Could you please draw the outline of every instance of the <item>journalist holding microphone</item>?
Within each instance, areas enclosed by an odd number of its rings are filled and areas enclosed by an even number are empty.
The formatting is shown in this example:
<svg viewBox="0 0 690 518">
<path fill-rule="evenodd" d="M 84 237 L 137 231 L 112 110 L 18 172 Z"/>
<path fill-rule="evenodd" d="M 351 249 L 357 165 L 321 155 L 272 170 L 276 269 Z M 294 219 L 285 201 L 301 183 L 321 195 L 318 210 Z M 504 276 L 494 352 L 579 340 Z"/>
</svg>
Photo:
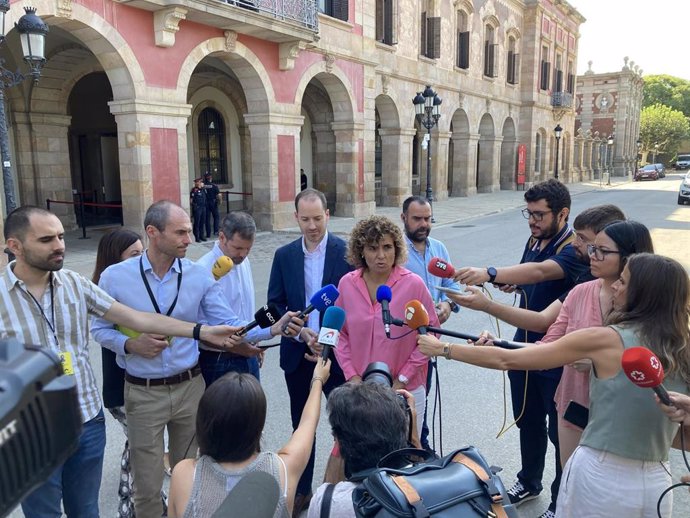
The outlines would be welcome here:
<svg viewBox="0 0 690 518">
<path fill-rule="evenodd" d="M 690 281 L 684 268 L 676 260 L 647 253 L 631 255 L 619 278 L 612 286 L 614 311 L 605 321 L 606 326 L 575 331 L 553 342 L 529 346 L 516 350 L 443 343 L 431 336 L 418 336 L 420 350 L 430 356 L 442 355 L 447 358 L 499 370 L 516 369 L 548 369 L 568 364 L 583 358 L 592 359 L 590 386 L 590 417 L 579 445 L 565 466 L 556 509 L 556 517 L 608 518 L 614 516 L 656 517 L 657 500 L 671 481 L 668 463 L 668 453 L 679 427 L 667 418 L 655 402 L 651 392 L 632 383 L 622 368 L 622 362 L 630 350 L 642 345 L 655 354 L 667 375 L 665 386 L 680 393 L 690 394 Z M 668 498 L 661 501 L 661 517 L 671 517 L 673 502 Z"/>
<path fill-rule="evenodd" d="M 381 216 L 372 216 L 357 223 L 351 234 L 348 249 L 348 261 L 357 269 L 342 277 L 338 287 L 340 294 L 335 305 L 344 309 L 347 315 L 338 346 L 335 352 L 347 380 L 360 381 L 363 373 L 370 363 L 378 361 L 387 363 L 394 378 L 394 389 L 407 389 L 415 398 L 417 415 L 424 415 L 427 359 L 417 348 L 415 334 L 406 329 L 393 328 L 391 338 L 387 338 L 384 329 L 381 304 L 377 300 L 377 291 L 381 285 L 389 286 L 392 294 L 388 309 L 393 317 L 403 317 L 406 303 L 414 299 L 421 301 L 430 316 L 430 326 L 440 326 L 439 321 L 429 292 L 421 278 L 403 267 L 407 257 L 407 250 L 400 228 L 389 219 Z M 418 421 L 418 434 L 422 426 Z"/>
</svg>

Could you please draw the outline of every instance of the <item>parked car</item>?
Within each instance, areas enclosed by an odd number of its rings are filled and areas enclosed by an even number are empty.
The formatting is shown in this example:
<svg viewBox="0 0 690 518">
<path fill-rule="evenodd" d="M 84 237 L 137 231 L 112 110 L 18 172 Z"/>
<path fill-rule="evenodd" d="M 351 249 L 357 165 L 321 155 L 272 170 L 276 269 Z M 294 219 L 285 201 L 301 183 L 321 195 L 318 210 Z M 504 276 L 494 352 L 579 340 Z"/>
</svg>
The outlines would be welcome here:
<svg viewBox="0 0 690 518">
<path fill-rule="evenodd" d="M 635 181 L 639 181 L 643 179 L 648 179 L 657 180 L 659 177 L 659 173 L 656 164 L 649 164 L 640 168 L 637 172 L 634 178 Z"/>
<path fill-rule="evenodd" d="M 689 169 L 690 167 L 690 154 L 679 154 L 677 157 L 675 164 L 675 169 L 678 170 L 682 170 Z"/>
<path fill-rule="evenodd" d="M 683 206 L 686 202 L 690 202 L 690 171 L 685 176 L 681 182 L 679 189 L 678 196 L 678 204 Z"/>
<path fill-rule="evenodd" d="M 655 163 L 657 164 L 653 164 L 657 167 L 659 178 L 665 178 L 665 166 L 662 164 L 664 163 Z"/>
</svg>

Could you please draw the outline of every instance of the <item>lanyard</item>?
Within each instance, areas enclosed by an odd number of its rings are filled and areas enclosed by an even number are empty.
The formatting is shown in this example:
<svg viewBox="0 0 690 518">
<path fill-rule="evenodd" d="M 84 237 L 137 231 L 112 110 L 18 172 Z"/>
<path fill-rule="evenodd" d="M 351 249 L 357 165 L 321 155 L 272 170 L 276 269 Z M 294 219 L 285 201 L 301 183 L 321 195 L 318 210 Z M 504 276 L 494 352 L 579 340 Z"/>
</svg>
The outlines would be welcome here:
<svg viewBox="0 0 690 518">
<path fill-rule="evenodd" d="M 140 257 L 140 273 L 150 299 L 155 310 L 158 314 L 162 314 L 154 296 L 145 274 L 143 266 L 143 253 Z M 175 298 L 172 303 L 167 312 L 166 311 L 166 316 L 170 316 L 176 305 L 179 295 L 181 285 L 182 277 L 182 268 L 181 261 L 178 257 L 178 265 L 179 271 L 177 281 L 177 290 Z"/>
<path fill-rule="evenodd" d="M 34 296 L 34 295 L 27 290 L 22 289 L 22 291 L 30 297 L 38 309 L 43 319 L 48 326 L 53 335 L 56 345 L 59 349 L 60 345 L 57 337 L 55 321 L 54 302 L 53 272 L 51 272 L 49 277 L 50 293 L 50 297 L 51 305 L 50 303 L 51 320 L 48 319 L 41 304 Z"/>
</svg>

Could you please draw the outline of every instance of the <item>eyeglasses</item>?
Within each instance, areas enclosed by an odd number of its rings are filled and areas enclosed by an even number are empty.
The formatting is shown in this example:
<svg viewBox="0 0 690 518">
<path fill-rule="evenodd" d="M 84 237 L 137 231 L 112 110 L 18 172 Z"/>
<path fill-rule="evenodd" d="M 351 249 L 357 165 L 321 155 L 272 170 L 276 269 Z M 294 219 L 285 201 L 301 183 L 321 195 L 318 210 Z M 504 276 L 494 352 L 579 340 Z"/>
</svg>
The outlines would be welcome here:
<svg viewBox="0 0 690 518">
<path fill-rule="evenodd" d="M 606 250 L 600 248 L 594 245 L 590 244 L 591 245 L 587 245 L 587 249 L 588 255 L 593 256 L 596 260 L 601 261 L 605 259 L 605 257 L 611 254 L 620 254 L 620 251 Z"/>
<path fill-rule="evenodd" d="M 546 215 L 554 211 L 535 211 L 533 212 L 527 209 L 523 209 L 521 212 L 524 218 L 527 219 L 533 218 L 537 222 L 541 222 Z"/>
</svg>

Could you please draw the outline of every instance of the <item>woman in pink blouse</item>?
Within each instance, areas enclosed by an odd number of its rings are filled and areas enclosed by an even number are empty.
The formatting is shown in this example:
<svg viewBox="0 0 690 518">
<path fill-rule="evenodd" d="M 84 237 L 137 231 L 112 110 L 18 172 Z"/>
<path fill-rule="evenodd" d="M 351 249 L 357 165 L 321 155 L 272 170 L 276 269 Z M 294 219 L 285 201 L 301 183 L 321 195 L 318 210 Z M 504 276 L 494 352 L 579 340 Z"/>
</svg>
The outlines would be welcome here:
<svg viewBox="0 0 690 518">
<path fill-rule="evenodd" d="M 406 262 L 407 251 L 400 228 L 388 218 L 380 216 L 372 216 L 357 223 L 351 234 L 348 249 L 348 260 L 356 269 L 343 277 L 338 286 L 340 295 L 335 304 L 345 310 L 346 318 L 335 354 L 347 380 L 359 381 L 367 366 L 372 362 L 386 362 L 393 376 L 395 389 L 406 389 L 414 395 L 417 415 L 423 415 L 425 404 L 425 388 L 428 360 L 418 349 L 416 343 L 417 332 L 406 328 L 392 327 L 390 339 L 386 337 L 382 321 L 381 306 L 377 301 L 376 294 L 378 287 L 385 284 L 391 288 L 392 299 L 389 305 L 392 317 L 403 318 L 406 303 L 416 299 L 421 302 L 428 311 L 431 326 L 440 326 L 431 297 L 424 283 L 418 276 L 401 266 Z M 418 428 L 422 425 L 419 419 Z"/>
</svg>

